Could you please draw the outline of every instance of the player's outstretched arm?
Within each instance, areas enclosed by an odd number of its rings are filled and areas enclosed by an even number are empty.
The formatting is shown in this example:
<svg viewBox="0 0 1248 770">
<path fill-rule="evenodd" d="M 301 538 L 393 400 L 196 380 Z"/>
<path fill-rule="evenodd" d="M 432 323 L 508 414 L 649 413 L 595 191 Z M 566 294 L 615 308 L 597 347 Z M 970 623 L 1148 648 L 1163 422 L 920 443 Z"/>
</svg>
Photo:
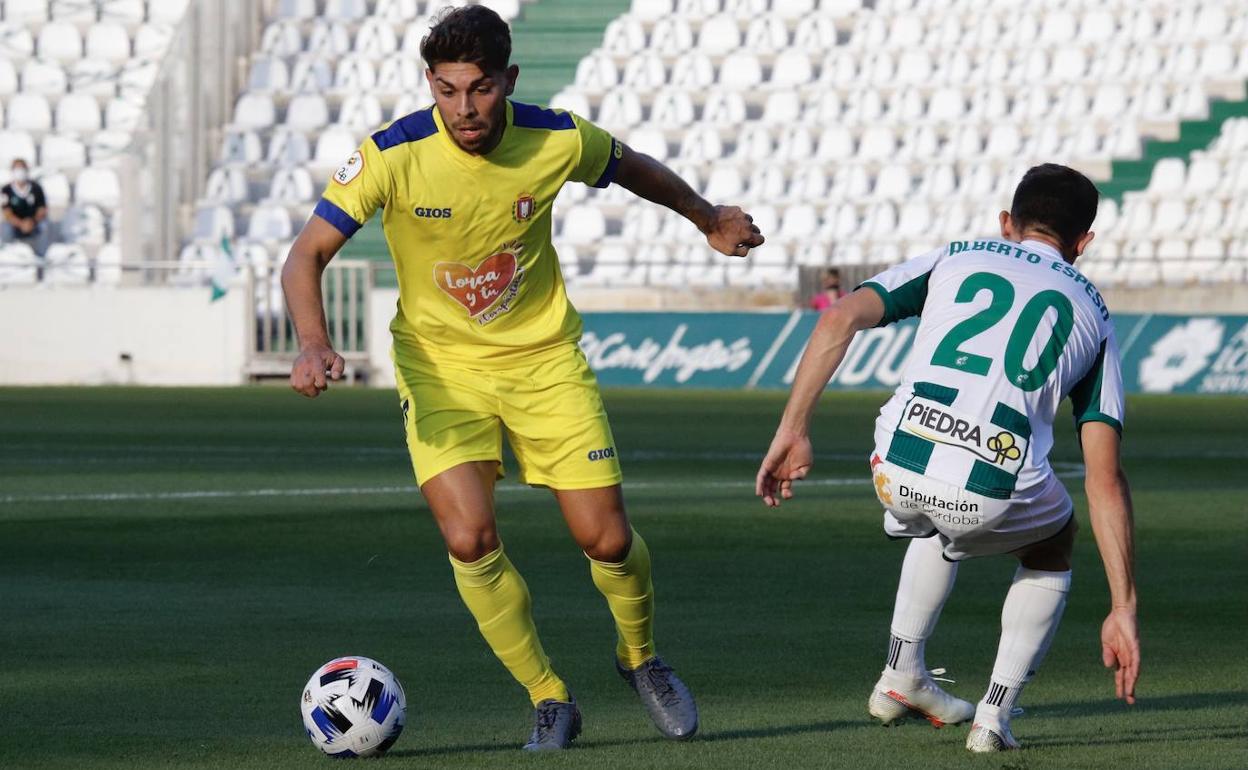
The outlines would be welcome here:
<svg viewBox="0 0 1248 770">
<path fill-rule="evenodd" d="M 751 217 L 738 207 L 712 205 L 695 192 L 687 183 L 658 160 L 622 145 L 622 153 L 615 176 L 615 182 L 641 198 L 667 207 L 687 218 L 705 235 L 710 246 L 725 255 L 745 257 L 750 249 L 761 245 L 765 239 Z"/>
<path fill-rule="evenodd" d="M 804 478 L 813 463 L 813 452 L 808 432 L 815 406 L 826 385 L 839 366 L 853 337 L 858 331 L 875 326 L 883 319 L 885 308 L 879 294 L 869 289 L 859 289 L 836 303 L 821 315 L 802 356 L 780 424 L 756 477 L 756 493 L 768 507 L 778 506 L 782 499 L 792 498 L 792 482 Z"/>
<path fill-rule="evenodd" d="M 304 227 L 293 244 L 282 269 L 282 284 L 288 311 L 293 321 L 301 351 L 292 368 L 290 383 L 293 390 L 309 398 L 314 398 L 328 388 L 328 380 L 338 380 L 342 375 L 346 362 L 332 349 L 324 313 L 321 280 L 324 269 L 345 243 L 347 238 L 334 226 L 314 214 Z"/>
<path fill-rule="evenodd" d="M 1134 533 L 1133 510 L 1128 483 L 1119 463 L 1120 436 L 1113 427 L 1101 422 L 1088 422 L 1081 425 L 1080 433 L 1086 469 L 1085 486 L 1094 536 L 1104 565 L 1111 596 L 1111 609 L 1101 629 L 1102 657 L 1104 665 L 1115 670 L 1116 695 L 1130 704 L 1135 703 L 1135 687 L 1140 667 L 1140 654 L 1136 612 L 1136 594 L 1134 578 Z"/>
</svg>

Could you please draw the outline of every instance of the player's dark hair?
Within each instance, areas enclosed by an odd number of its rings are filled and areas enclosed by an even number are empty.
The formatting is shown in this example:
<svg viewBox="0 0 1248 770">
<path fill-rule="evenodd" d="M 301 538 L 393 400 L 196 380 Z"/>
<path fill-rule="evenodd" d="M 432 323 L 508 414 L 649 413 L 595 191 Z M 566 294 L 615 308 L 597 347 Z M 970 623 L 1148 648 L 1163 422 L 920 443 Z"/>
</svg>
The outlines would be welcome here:
<svg viewBox="0 0 1248 770">
<path fill-rule="evenodd" d="M 470 5 L 452 9 L 442 14 L 421 43 L 421 55 L 430 69 L 439 63 L 468 62 L 476 64 L 484 71 L 504 70 L 508 67 L 511 53 L 511 37 L 508 25 L 495 11 L 483 5 Z"/>
<path fill-rule="evenodd" d="M 1010 215 L 1019 231 L 1031 230 L 1040 231 L 1056 238 L 1067 248 L 1073 248 L 1080 237 L 1089 230 L 1096 216 L 1099 198 L 1099 191 L 1086 176 L 1066 166 L 1050 163 L 1031 167 L 1015 189 Z"/>
</svg>

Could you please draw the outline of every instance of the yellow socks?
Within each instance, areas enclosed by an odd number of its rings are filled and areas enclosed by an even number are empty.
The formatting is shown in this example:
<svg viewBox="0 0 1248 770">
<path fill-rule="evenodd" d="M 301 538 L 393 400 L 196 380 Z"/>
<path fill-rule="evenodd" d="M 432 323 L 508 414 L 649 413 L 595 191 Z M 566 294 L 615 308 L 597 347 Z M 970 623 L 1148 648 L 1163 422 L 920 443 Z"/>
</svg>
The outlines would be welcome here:
<svg viewBox="0 0 1248 770">
<path fill-rule="evenodd" d="M 647 546 L 639 534 L 634 529 L 630 551 L 622 563 L 605 563 L 590 559 L 593 582 L 606 599 L 616 624 L 618 634 L 617 657 L 622 665 L 630 669 L 636 668 L 655 655 L 653 633 L 654 605 L 650 557 Z"/>
<path fill-rule="evenodd" d="M 464 602 L 476 620 L 483 636 L 495 654 L 516 680 L 526 688 L 534 705 L 545 699 L 568 701 L 569 695 L 565 684 L 554 672 L 537 636 L 531 613 L 531 599 L 526 583 L 500 548 L 472 563 L 465 563 L 450 557 L 458 590 Z M 646 584 L 649 585 L 649 560 L 646 556 Z"/>
</svg>

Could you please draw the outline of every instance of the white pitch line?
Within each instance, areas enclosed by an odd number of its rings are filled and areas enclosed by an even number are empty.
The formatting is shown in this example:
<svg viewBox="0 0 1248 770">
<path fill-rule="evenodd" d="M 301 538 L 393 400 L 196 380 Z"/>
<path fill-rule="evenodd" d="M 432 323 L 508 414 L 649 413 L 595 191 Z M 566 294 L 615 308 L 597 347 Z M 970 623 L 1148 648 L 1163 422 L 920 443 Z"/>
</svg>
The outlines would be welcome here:
<svg viewBox="0 0 1248 770">
<path fill-rule="evenodd" d="M 157 492 L 144 492 L 134 491 L 37 495 L 0 495 L 0 504 L 76 502 L 112 502 L 237 499 L 243 498 L 360 496 L 419 493 L 415 485 L 389 485 L 365 487 L 331 487 L 304 489 L 292 488 L 267 488 L 244 490 L 196 490 Z M 675 489 L 754 488 L 754 482 L 749 480 L 708 482 L 674 480 L 625 482 L 624 491 L 651 489 Z M 848 486 L 871 485 L 872 479 L 864 477 L 811 479 L 800 482 L 801 486 Z M 496 490 L 501 493 L 520 493 L 540 492 L 544 489 L 517 484 L 499 484 Z M 1081 469 L 1057 472 L 1058 477 L 1083 477 Z"/>
</svg>

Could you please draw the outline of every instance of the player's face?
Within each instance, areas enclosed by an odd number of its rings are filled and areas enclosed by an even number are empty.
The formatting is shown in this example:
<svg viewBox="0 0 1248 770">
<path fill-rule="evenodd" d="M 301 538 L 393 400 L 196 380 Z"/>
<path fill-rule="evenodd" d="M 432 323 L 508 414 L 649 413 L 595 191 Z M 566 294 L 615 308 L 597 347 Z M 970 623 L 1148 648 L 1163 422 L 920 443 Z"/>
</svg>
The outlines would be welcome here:
<svg viewBox="0 0 1248 770">
<path fill-rule="evenodd" d="M 453 139 L 460 148 L 471 154 L 486 154 L 496 146 L 501 139 L 506 120 L 506 97 L 513 92 L 518 70 L 514 65 L 504 70 L 486 72 L 473 62 L 438 63 L 426 73 L 438 110 Z"/>
</svg>

